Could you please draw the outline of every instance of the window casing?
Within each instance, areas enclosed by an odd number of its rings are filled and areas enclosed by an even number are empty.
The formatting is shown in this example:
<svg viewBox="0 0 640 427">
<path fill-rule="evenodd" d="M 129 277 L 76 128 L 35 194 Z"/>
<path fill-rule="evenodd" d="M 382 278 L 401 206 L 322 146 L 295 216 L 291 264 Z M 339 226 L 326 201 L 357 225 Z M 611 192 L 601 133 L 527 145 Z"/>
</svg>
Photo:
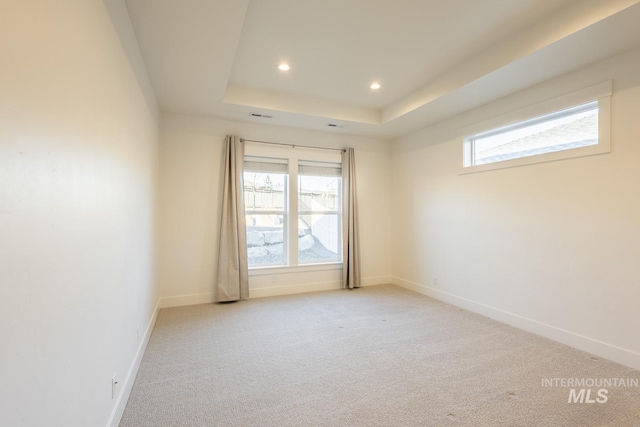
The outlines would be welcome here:
<svg viewBox="0 0 640 427">
<path fill-rule="evenodd" d="M 598 101 L 591 102 L 527 120 L 512 125 L 475 135 L 467 139 L 469 166 L 474 166 L 566 150 L 598 144 Z"/>
<path fill-rule="evenodd" d="M 466 128 L 460 131 L 463 140 L 462 165 L 461 173 L 470 173 L 584 156 L 610 152 L 610 102 L 612 83 L 609 81 L 501 116 Z"/>
<path fill-rule="evenodd" d="M 325 262 L 340 262 L 342 249 L 341 192 L 341 170 L 340 165 L 303 161 L 299 161 L 298 168 L 298 264 Z"/>
<path fill-rule="evenodd" d="M 244 171 L 244 195 L 247 231 L 247 248 L 249 265 L 254 267 L 262 266 L 285 265 L 287 257 L 286 246 L 288 226 L 288 166 L 285 159 L 273 159 L 245 158 Z"/>
<path fill-rule="evenodd" d="M 247 229 L 247 245 L 249 268 L 254 269 L 282 267 L 286 268 L 325 264 L 342 263 L 341 176 L 340 154 L 336 152 L 324 153 L 310 150 L 247 146 L 245 156 L 244 189 Z"/>
</svg>

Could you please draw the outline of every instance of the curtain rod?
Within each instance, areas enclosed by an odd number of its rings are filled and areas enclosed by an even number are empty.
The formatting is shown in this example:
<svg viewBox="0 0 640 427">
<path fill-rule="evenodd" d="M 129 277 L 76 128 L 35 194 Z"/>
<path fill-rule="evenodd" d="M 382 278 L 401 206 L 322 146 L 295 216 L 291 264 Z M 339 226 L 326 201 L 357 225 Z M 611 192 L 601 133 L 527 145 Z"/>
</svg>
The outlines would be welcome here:
<svg viewBox="0 0 640 427">
<path fill-rule="evenodd" d="M 324 150 L 337 151 L 344 152 L 346 149 L 332 148 L 313 146 L 304 145 L 290 144 L 282 143 L 267 141 L 252 140 L 246 139 L 242 139 L 242 141 L 263 144 L 267 144 L 283 146 L 294 148 L 302 148 L 313 149 Z"/>
</svg>

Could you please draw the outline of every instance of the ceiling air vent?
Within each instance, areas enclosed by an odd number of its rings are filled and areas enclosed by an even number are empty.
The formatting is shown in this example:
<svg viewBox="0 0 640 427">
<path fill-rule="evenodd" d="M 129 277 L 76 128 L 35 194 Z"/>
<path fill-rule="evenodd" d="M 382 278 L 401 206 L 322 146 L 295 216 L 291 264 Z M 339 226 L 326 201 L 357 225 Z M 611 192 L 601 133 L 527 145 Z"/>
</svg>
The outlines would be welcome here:
<svg viewBox="0 0 640 427">
<path fill-rule="evenodd" d="M 271 119 L 272 117 L 273 116 L 257 113 L 250 112 L 249 116 L 257 118 L 262 118 Z"/>
</svg>

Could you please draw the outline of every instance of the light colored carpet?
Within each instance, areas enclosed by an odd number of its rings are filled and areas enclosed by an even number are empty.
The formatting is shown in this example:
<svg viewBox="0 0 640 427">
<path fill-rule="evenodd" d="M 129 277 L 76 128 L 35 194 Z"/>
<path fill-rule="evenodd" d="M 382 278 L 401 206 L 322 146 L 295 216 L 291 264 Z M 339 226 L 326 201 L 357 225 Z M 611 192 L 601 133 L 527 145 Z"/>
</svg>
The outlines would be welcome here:
<svg viewBox="0 0 640 427">
<path fill-rule="evenodd" d="M 391 285 L 345 290 L 250 300 L 226 305 L 209 304 L 161 310 L 121 422 L 120 427 L 169 426 L 521 426 L 640 426 L 640 388 L 609 387 L 607 403 L 568 403 L 569 387 L 542 387 L 543 378 L 640 378 L 639 372 L 423 296 Z"/>
</svg>

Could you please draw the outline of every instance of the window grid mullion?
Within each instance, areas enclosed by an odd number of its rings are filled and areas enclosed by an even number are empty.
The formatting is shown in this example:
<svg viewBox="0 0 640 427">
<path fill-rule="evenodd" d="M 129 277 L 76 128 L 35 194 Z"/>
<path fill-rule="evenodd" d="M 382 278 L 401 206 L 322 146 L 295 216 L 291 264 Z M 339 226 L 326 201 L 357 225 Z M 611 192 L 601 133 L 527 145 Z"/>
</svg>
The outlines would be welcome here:
<svg viewBox="0 0 640 427">
<path fill-rule="evenodd" d="M 289 163 L 289 183 L 288 206 L 288 234 L 289 238 L 288 253 L 287 253 L 290 266 L 298 266 L 298 209 L 299 203 L 298 198 L 299 194 L 298 171 L 298 159 L 294 158 L 290 158 Z"/>
<path fill-rule="evenodd" d="M 298 211 L 298 215 L 338 215 L 341 213 L 338 211 Z"/>
<path fill-rule="evenodd" d="M 259 210 L 245 210 L 246 214 L 249 215 L 262 215 L 260 214 L 269 215 L 286 215 L 286 210 L 271 210 L 267 211 Z"/>
</svg>

